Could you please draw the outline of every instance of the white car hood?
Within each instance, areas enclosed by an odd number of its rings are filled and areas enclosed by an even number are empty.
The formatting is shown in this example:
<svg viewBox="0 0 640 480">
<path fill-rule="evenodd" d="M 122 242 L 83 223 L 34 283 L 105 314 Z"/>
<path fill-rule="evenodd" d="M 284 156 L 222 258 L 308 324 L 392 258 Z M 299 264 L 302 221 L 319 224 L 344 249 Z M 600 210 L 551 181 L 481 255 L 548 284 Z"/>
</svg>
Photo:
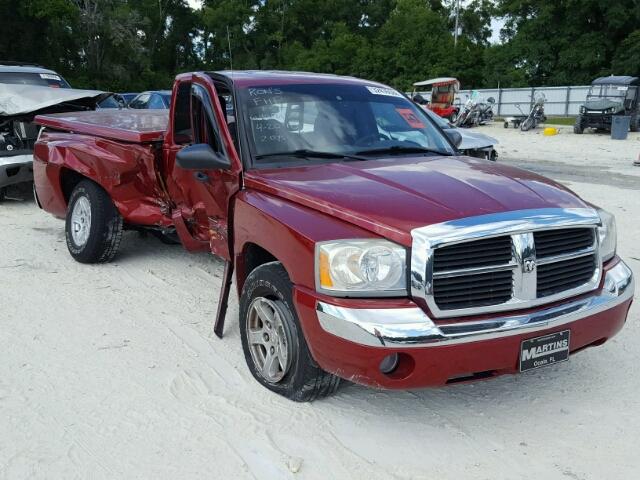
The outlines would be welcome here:
<svg viewBox="0 0 640 480">
<path fill-rule="evenodd" d="M 6 117 L 23 115 L 37 112 L 62 103 L 75 102 L 85 102 L 94 103 L 98 101 L 109 94 L 102 91 L 90 90 L 68 89 L 46 87 L 20 84 L 0 84 L 0 116 Z"/>
<path fill-rule="evenodd" d="M 485 148 L 493 146 L 499 143 L 498 140 L 487 135 L 466 129 L 460 128 L 456 128 L 462 137 L 462 141 L 458 148 L 461 150 L 469 150 Z"/>
</svg>

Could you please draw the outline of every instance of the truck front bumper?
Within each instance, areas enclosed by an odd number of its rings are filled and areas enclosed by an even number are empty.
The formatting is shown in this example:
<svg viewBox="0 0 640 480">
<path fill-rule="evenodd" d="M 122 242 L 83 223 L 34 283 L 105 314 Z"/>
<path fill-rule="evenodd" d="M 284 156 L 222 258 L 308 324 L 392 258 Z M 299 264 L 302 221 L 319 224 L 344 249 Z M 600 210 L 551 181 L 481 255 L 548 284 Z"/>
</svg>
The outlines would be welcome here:
<svg viewBox="0 0 640 480">
<path fill-rule="evenodd" d="M 438 322 L 432 320 L 422 309 L 412 302 L 390 304 L 388 300 L 336 300 L 305 289 L 296 289 L 294 299 L 312 355 L 322 368 L 339 376 L 358 383 L 387 388 L 410 388 L 442 385 L 458 381 L 518 372 L 519 353 L 522 341 L 562 330 L 571 330 L 570 351 L 573 353 L 589 346 L 600 345 L 617 333 L 624 325 L 634 292 L 634 280 L 631 270 L 623 261 L 605 267 L 603 280 L 598 290 L 574 299 L 522 312 L 488 316 L 478 320 L 454 319 Z M 380 364 L 386 356 L 398 353 L 398 367 L 389 374 L 381 373 Z"/>
<path fill-rule="evenodd" d="M 30 154 L 26 155 L 0 156 L 0 188 L 2 188 L 19 183 L 28 182 L 33 180 L 33 155 Z"/>
</svg>

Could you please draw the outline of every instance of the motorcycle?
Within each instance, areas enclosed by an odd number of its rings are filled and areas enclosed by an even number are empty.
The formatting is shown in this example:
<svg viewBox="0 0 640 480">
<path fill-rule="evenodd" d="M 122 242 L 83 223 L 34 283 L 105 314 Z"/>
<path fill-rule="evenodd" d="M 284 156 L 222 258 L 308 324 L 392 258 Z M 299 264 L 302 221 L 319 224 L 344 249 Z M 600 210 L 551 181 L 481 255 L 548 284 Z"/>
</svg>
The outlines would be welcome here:
<svg viewBox="0 0 640 480">
<path fill-rule="evenodd" d="M 473 91 L 461 109 L 459 114 L 452 123 L 457 127 L 472 127 L 479 124 L 480 112 L 478 97 L 478 91 Z"/>
<path fill-rule="evenodd" d="M 478 124 L 483 125 L 489 122 L 493 121 L 494 114 L 493 111 L 493 106 L 495 105 L 495 101 L 494 97 L 490 97 L 484 102 L 478 103 L 478 108 L 479 112 L 478 117 Z"/>
<path fill-rule="evenodd" d="M 527 131 L 533 128 L 536 128 L 538 124 L 545 122 L 546 118 L 544 110 L 544 105 L 546 101 L 546 97 L 543 93 L 533 100 L 535 100 L 532 106 L 528 115 L 524 118 L 520 124 L 521 131 Z M 520 109 L 521 113 L 523 111 Z"/>
</svg>

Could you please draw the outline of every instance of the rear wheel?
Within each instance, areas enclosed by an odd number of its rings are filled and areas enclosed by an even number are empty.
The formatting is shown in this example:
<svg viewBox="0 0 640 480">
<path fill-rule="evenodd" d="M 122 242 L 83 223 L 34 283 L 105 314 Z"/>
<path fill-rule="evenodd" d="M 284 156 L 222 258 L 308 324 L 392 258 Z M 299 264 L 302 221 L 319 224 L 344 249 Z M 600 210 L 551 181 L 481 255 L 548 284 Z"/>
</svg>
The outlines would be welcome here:
<svg viewBox="0 0 640 480">
<path fill-rule="evenodd" d="M 306 402 L 330 395 L 338 389 L 340 379 L 317 366 L 311 356 L 292 302 L 292 286 L 287 273 L 279 262 L 271 262 L 260 266 L 251 272 L 244 285 L 240 301 L 240 327 L 242 344 L 246 362 L 254 378 L 266 388 L 285 397 L 298 402 Z"/>
<path fill-rule="evenodd" d="M 584 131 L 584 125 L 583 120 L 581 116 L 578 116 L 574 124 L 574 129 L 573 129 L 575 134 L 582 134 Z"/>
<path fill-rule="evenodd" d="M 89 180 L 82 180 L 74 189 L 69 200 L 67 211 L 65 230 L 67 247 L 72 257 L 77 261 L 83 263 L 101 263 L 111 261 L 116 254 L 121 240 L 123 225 L 123 219 L 113 204 L 109 196 L 100 186 Z"/>
</svg>

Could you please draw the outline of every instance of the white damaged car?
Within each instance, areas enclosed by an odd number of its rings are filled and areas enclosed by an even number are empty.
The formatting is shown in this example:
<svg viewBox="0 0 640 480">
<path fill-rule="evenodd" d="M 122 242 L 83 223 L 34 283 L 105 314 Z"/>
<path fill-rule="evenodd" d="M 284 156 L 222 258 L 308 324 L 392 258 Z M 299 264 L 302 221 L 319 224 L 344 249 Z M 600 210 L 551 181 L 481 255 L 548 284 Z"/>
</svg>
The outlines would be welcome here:
<svg viewBox="0 0 640 480">
<path fill-rule="evenodd" d="M 423 107 L 424 112 L 443 130 L 454 130 L 458 132 L 462 138 L 461 144 L 457 147 L 459 151 L 465 155 L 496 161 L 498 155 L 495 149 L 495 145 L 499 144 L 498 140 L 485 134 L 470 130 L 456 127 L 447 120 L 439 116 L 435 113 L 428 109 Z"/>
<path fill-rule="evenodd" d="M 98 102 L 111 94 L 99 91 L 71 89 L 68 83 L 56 72 L 36 66 L 6 62 L 0 62 L 0 201 L 4 199 L 7 187 L 33 181 L 32 158 L 33 148 L 38 135 L 38 127 L 31 122 L 37 114 L 44 113 L 66 112 L 95 109 Z"/>
</svg>

